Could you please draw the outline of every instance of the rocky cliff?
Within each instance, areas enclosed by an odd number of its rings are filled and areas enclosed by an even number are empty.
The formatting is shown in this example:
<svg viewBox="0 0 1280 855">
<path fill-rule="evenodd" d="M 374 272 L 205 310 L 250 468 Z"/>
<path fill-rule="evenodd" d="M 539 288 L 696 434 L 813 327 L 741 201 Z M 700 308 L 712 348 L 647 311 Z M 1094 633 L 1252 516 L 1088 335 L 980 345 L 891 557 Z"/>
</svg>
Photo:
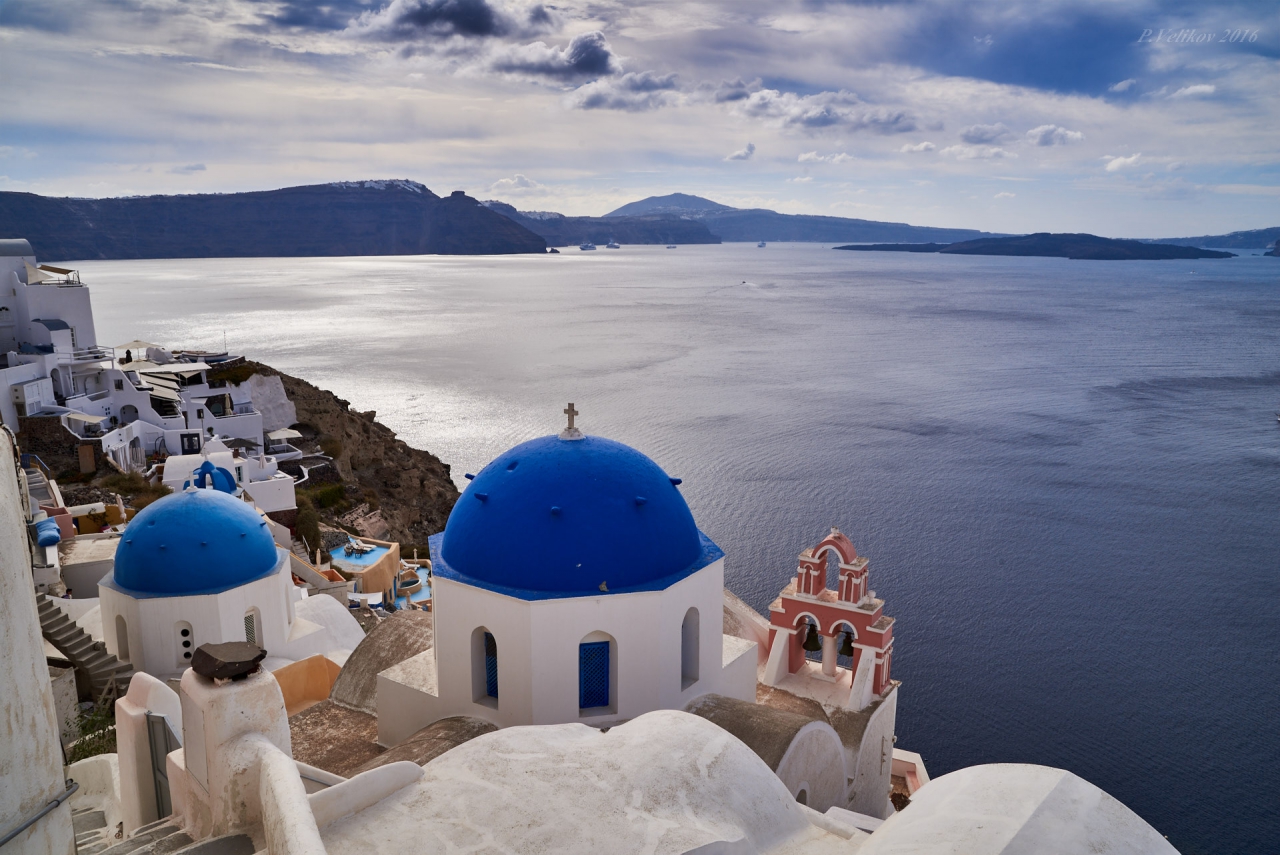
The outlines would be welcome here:
<svg viewBox="0 0 1280 855">
<path fill-rule="evenodd" d="M 425 546 L 427 537 L 442 530 L 459 493 L 450 477 L 450 467 L 430 452 L 410 447 L 389 428 L 375 420 L 374 413 L 351 410 L 349 402 L 302 379 L 288 375 L 260 363 L 248 362 L 226 369 L 224 377 L 232 382 L 248 382 L 251 375 L 278 376 L 297 413 L 297 424 L 304 437 L 299 444 L 305 450 L 318 447 L 331 455 L 345 489 L 337 503 L 320 509 L 332 519 L 362 503 L 377 509 L 387 524 L 387 537 L 400 543 Z M 312 487 L 325 484 L 322 469 Z M 218 379 L 219 372 L 210 372 L 211 378 Z"/>
<path fill-rule="evenodd" d="M 483 205 L 544 238 L 549 246 L 575 246 L 587 239 L 603 247 L 610 239 L 625 245 L 717 244 L 722 241 L 704 224 L 694 219 L 669 214 L 611 217 L 570 217 L 554 213 L 520 212 L 507 203 L 486 200 Z"/>
<path fill-rule="evenodd" d="M 41 260 L 232 257 L 264 257 L 545 253 L 546 241 L 510 219 L 492 211 L 459 191 L 442 198 L 413 181 L 367 181 L 296 187 L 261 192 L 98 199 L 52 198 L 28 193 L 0 192 L 0 234 L 27 237 Z"/>
</svg>

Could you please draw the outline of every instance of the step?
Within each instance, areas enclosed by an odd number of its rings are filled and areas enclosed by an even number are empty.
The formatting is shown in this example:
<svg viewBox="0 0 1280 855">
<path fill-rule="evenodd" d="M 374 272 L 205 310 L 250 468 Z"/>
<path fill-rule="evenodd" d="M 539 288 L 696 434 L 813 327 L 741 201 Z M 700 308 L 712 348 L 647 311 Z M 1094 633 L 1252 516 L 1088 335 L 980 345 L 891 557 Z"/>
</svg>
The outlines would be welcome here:
<svg viewBox="0 0 1280 855">
<path fill-rule="evenodd" d="M 146 831 L 139 831 L 129 838 L 113 845 L 102 851 L 101 855 L 129 855 L 143 849 L 151 844 L 180 830 L 177 826 L 169 822 L 155 826 Z"/>
<path fill-rule="evenodd" d="M 253 855 L 256 849 L 251 838 L 243 834 L 228 834 L 203 840 L 178 851 L 172 855 Z"/>
<path fill-rule="evenodd" d="M 73 832 L 78 835 L 106 827 L 106 820 L 104 810 L 86 810 L 73 813 Z"/>
<path fill-rule="evenodd" d="M 178 831 L 154 842 L 144 849 L 139 851 L 138 855 L 168 855 L 191 845 L 194 841 L 192 837 L 183 831 Z"/>
</svg>

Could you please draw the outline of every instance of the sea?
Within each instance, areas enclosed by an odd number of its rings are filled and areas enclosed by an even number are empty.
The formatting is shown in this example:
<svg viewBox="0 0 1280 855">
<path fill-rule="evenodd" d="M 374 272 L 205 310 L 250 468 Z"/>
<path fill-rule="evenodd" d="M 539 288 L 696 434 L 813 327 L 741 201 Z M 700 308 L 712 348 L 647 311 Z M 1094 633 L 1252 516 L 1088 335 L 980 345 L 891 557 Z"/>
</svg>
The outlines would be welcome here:
<svg viewBox="0 0 1280 855">
<path fill-rule="evenodd" d="M 1187 855 L 1280 852 L 1280 259 L 1249 255 L 1228 260 L 1116 262 L 833 251 L 830 245 L 790 243 L 604 249 L 542 256 L 321 258 L 88 261 L 76 265 L 92 291 L 100 343 L 147 341 L 244 354 L 331 390 L 450 464 L 456 483 L 513 444 L 562 429 L 570 401 L 584 431 L 635 445 L 677 478 L 700 527 L 727 552 L 726 585 L 762 611 L 795 571 L 797 554 L 837 525 L 870 561 L 871 585 L 896 619 L 894 677 L 901 680 L 897 746 L 922 754 L 932 777 L 975 763 L 1036 763 L 1068 769 L 1122 800 Z"/>
</svg>

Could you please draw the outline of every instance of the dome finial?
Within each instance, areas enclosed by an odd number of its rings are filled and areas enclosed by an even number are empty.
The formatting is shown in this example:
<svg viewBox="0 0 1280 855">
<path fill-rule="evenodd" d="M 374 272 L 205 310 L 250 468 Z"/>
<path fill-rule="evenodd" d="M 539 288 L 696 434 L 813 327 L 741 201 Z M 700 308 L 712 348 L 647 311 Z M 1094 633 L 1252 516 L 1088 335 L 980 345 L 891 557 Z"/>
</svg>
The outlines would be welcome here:
<svg viewBox="0 0 1280 855">
<path fill-rule="evenodd" d="M 581 414 L 575 408 L 573 403 L 569 402 L 567 407 L 562 412 L 567 416 L 568 420 L 567 428 L 558 435 L 559 439 L 566 440 L 579 440 L 584 438 L 584 434 L 575 426 L 574 421 L 575 417 Z"/>
</svg>

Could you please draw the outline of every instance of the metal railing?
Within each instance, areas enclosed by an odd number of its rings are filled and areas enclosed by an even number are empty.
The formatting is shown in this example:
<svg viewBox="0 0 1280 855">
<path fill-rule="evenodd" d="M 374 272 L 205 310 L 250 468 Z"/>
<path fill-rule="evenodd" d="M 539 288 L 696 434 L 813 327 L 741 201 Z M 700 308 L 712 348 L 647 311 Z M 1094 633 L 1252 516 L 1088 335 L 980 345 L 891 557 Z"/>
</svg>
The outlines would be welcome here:
<svg viewBox="0 0 1280 855">
<path fill-rule="evenodd" d="M 74 794 L 79 788 L 79 784 L 70 778 L 65 781 L 66 790 L 48 803 L 38 811 L 34 813 L 0 838 L 0 847 L 9 842 L 62 804 Z"/>
</svg>

